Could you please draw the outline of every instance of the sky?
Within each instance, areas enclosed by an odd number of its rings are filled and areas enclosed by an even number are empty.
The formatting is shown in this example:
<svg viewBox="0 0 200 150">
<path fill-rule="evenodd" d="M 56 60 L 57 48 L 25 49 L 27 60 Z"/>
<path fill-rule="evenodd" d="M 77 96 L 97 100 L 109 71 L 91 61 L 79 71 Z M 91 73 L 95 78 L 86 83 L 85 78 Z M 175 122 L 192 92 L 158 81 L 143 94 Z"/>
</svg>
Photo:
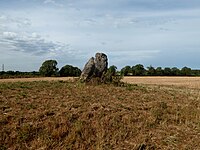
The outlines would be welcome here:
<svg viewBox="0 0 200 150">
<path fill-rule="evenodd" d="M 5 71 L 11 70 L 18 71 L 38 71 L 42 63 L 46 60 L 53 59 L 57 60 L 59 68 L 67 64 L 83 68 L 88 59 L 95 55 L 96 52 L 102 52 L 108 55 L 109 65 L 115 65 L 120 69 L 127 65 L 132 66 L 138 64 L 142 64 L 146 67 L 151 65 L 155 67 L 176 67 L 181 68 L 185 66 L 195 69 L 200 69 L 200 0 L 0 0 L 0 65 L 4 64 Z"/>
</svg>

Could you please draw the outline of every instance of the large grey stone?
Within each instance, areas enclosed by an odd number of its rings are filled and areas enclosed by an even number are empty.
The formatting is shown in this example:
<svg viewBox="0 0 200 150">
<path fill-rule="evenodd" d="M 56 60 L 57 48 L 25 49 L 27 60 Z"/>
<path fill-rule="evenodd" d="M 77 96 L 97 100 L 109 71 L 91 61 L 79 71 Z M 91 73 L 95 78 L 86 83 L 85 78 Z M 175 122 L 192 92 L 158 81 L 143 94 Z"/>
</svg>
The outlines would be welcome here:
<svg viewBox="0 0 200 150">
<path fill-rule="evenodd" d="M 87 63 L 86 63 L 84 68 L 81 74 L 80 79 L 84 81 L 85 81 L 89 79 L 93 76 L 95 69 L 94 57 L 92 57 L 92 59 L 91 57 Z"/>
<path fill-rule="evenodd" d="M 108 65 L 108 60 L 106 54 L 102 53 L 96 53 L 94 63 L 95 61 L 95 76 L 98 77 L 102 77 L 103 73 L 107 71 Z"/>
<path fill-rule="evenodd" d="M 96 53 L 95 58 L 94 57 L 90 58 L 88 62 L 86 64 L 82 72 L 80 79 L 83 81 L 88 81 L 93 77 L 97 77 L 102 78 L 103 74 L 107 71 L 108 66 L 108 62 L 107 55 L 103 53 Z"/>
</svg>

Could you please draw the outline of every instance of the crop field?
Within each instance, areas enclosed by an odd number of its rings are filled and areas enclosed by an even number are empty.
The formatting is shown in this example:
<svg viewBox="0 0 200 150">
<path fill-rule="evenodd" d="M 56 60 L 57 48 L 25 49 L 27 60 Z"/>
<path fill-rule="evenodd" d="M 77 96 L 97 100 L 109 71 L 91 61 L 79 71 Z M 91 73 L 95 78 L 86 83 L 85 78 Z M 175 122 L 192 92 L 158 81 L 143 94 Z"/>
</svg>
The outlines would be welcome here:
<svg viewBox="0 0 200 150">
<path fill-rule="evenodd" d="M 125 77 L 123 80 L 132 84 L 125 84 L 119 87 L 108 84 L 96 85 L 79 83 L 72 78 L 55 79 L 51 78 L 41 81 L 42 79 L 0 80 L 0 149 L 23 149 L 42 150 L 55 149 L 59 150 L 64 149 L 90 150 L 131 149 L 139 150 L 152 149 L 188 149 L 195 150 L 200 149 L 200 103 L 199 78 L 167 78 L 169 79 L 159 77 L 155 78 L 138 77 L 130 78 Z"/>
</svg>

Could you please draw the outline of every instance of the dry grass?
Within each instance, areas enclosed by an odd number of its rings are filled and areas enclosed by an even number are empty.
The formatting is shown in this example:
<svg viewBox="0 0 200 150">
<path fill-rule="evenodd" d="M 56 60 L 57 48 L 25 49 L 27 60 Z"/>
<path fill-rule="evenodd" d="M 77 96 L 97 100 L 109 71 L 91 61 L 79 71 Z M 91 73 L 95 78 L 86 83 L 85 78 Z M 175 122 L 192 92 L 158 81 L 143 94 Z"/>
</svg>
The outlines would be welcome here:
<svg viewBox="0 0 200 150">
<path fill-rule="evenodd" d="M 81 84 L 77 82 L 67 81 L 37 81 L 31 82 L 0 83 L 0 149 L 38 149 L 42 150 L 51 149 L 105 149 L 171 149 L 200 149 L 200 92 L 194 89 L 159 86 L 150 86 L 128 85 L 124 87 L 115 87 L 111 85 L 102 85 L 94 86 Z"/>
<path fill-rule="evenodd" d="M 40 77 L 36 78 L 19 78 L 5 79 L 0 79 L 0 83 L 5 82 L 3 83 L 8 82 L 25 82 L 40 81 L 75 81 L 73 80 L 77 79 L 77 77 Z"/>
<path fill-rule="evenodd" d="M 124 76 L 123 81 L 132 84 L 149 85 L 163 85 L 183 87 L 198 89 L 200 89 L 200 77 L 125 77 Z M 24 78 L 6 79 L 0 79 L 0 83 L 5 82 L 23 82 L 40 81 L 74 81 L 78 78 L 74 77 L 41 77 L 39 78 Z"/>
</svg>

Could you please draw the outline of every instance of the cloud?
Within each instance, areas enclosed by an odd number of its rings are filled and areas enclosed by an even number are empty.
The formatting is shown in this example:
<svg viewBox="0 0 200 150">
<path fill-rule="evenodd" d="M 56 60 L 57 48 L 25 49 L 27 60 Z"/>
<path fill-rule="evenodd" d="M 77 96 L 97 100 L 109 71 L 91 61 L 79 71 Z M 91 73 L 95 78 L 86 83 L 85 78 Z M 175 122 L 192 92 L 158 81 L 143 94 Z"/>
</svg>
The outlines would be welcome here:
<svg viewBox="0 0 200 150">
<path fill-rule="evenodd" d="M 26 53 L 29 53 L 37 56 L 42 55 L 54 56 L 58 55 L 61 51 L 69 49 L 67 48 L 70 46 L 65 44 L 53 42 L 51 41 L 47 41 L 40 36 L 40 35 L 36 33 L 28 34 L 29 33 L 20 34 L 13 32 L 3 32 L 2 36 L 1 37 L 0 44 L 3 44 L 9 46 L 11 51 L 18 51 Z"/>
<path fill-rule="evenodd" d="M 12 39 L 18 36 L 17 35 L 17 34 L 13 32 L 3 32 L 3 37 L 5 37 L 7 39 Z"/>
<path fill-rule="evenodd" d="M 34 0 L 29 2 L 28 0 L 21 0 L 18 2 L 0 2 L 0 46 L 6 53 L 10 51 L 28 56 L 48 58 L 56 58 L 59 63 L 66 64 L 71 63 L 79 66 L 83 66 L 87 59 L 95 54 L 97 50 L 101 50 L 109 55 L 109 59 L 111 63 L 120 67 L 127 64 L 134 65 L 135 63 L 160 64 L 167 64 L 169 56 L 179 50 L 184 56 L 189 51 L 194 54 L 198 52 L 192 52 L 191 49 L 198 49 L 199 45 L 198 39 L 200 34 L 199 30 L 200 20 L 200 1 L 198 0 L 111 0 Z M 192 60 L 188 58 L 186 61 L 191 62 Z M 175 61 L 180 61 L 180 58 Z M 64 43 L 71 43 L 69 45 Z"/>
<path fill-rule="evenodd" d="M 54 0 L 44 0 L 44 2 L 42 3 L 47 4 L 51 4 L 55 6 L 62 7 L 63 7 L 63 5 L 59 3 L 58 3 Z"/>
<path fill-rule="evenodd" d="M 29 28 L 32 24 L 33 23 L 29 20 L 31 19 L 20 17 L 12 17 L 8 15 L 0 15 L 0 27 L 3 27 L 1 28 L 0 29 L 0 31 L 10 30 L 21 31 L 19 30 L 23 31 Z"/>
<path fill-rule="evenodd" d="M 54 5 L 55 1 L 53 0 L 45 0 L 44 3 L 44 4 L 53 3 Z"/>
</svg>

